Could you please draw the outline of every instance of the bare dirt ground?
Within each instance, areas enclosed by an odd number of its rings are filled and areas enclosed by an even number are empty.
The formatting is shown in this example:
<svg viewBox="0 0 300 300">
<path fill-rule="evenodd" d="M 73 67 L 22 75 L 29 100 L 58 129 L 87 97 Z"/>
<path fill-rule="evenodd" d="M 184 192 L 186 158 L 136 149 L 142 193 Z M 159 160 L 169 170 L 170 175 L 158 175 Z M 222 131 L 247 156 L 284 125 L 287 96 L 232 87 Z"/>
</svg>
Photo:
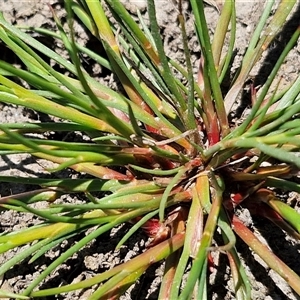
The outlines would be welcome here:
<svg viewBox="0 0 300 300">
<path fill-rule="evenodd" d="M 66 262 L 53 274 L 46 281 L 42 286 L 44 288 L 66 283 L 76 282 L 89 277 L 115 265 L 127 260 L 143 250 L 147 239 L 141 231 L 139 236 L 132 239 L 119 251 L 113 250 L 119 239 L 127 229 L 126 224 L 90 244 Z M 257 257 L 253 257 L 251 251 L 243 244 L 238 242 L 237 247 L 245 263 L 249 278 L 253 286 L 252 299 L 260 300 L 300 299 L 284 282 L 280 277 L 272 272 Z M 1 0 L 0 9 L 4 14 L 7 20 L 14 24 L 38 27 L 55 28 L 48 4 L 52 5 L 58 16 L 62 18 L 63 14 L 61 1 L 49 0 L 33 0 L 29 1 Z M 296 273 L 300 274 L 300 246 L 299 242 L 286 237 L 284 233 L 280 232 L 270 223 L 265 223 L 261 220 L 253 220 L 243 210 L 243 219 L 260 234 L 260 238 L 264 240 L 276 253 L 280 257 L 290 265 Z M 7 272 L 0 282 L 1 288 L 16 292 L 20 291 L 30 282 L 34 279 L 39 272 L 63 251 L 76 240 L 70 240 L 53 250 L 43 259 L 38 260 L 33 264 L 29 264 L 25 261 Z M 184 63 L 184 57 L 179 28 L 177 24 L 177 11 L 172 1 L 162 0 L 156 0 L 159 6 L 158 15 L 167 54 L 180 62 Z M 236 59 L 233 65 L 233 71 L 241 58 L 244 50 L 254 29 L 260 14 L 263 9 L 265 1 L 246 1 L 238 0 L 237 5 L 237 14 L 238 18 L 236 47 L 237 51 Z M 49 176 L 45 169 L 48 165 L 45 161 L 37 160 L 26 155 L 16 155 L 0 157 L 0 171 L 2 175 L 25 176 Z M 299 24 L 300 14 L 299 4 L 292 18 L 284 28 L 270 51 L 262 60 L 256 71 L 253 75 L 256 85 L 262 84 L 266 79 L 283 46 Z M 162 272 L 158 265 L 154 265 L 150 272 L 143 276 L 137 284 L 120 299 L 126 300 L 133 299 L 157 299 L 159 282 Z M 231 279 L 221 254 L 218 261 L 219 272 L 213 272 L 210 279 L 211 287 L 209 299 L 235 299 L 230 292 Z M 47 117 L 19 107 L 0 104 L 0 123 L 44 120 Z M 0 214 L 1 230 L 15 230 L 32 224 L 38 220 L 29 215 L 19 214 L 3 210 Z M 299 75 L 300 67 L 300 44 L 290 53 L 282 73 L 282 85 L 286 84 Z M 196 69 L 200 54 L 200 50 L 197 44 L 192 19 L 190 18 L 188 6 L 185 2 L 188 36 L 193 61 Z M 5 196 L 30 190 L 28 186 L 5 184 L 0 183 L 0 195 Z M 206 10 L 207 19 L 212 32 L 218 17 L 218 12 L 215 6 L 207 5 Z M 146 14 L 146 1 L 140 0 L 123 1 L 128 9 L 135 15 L 136 5 Z M 110 84 L 113 80 L 110 74 L 104 73 L 97 65 L 92 65 L 90 69 L 94 76 Z M 46 299 L 86 299 L 91 292 L 91 290 L 55 297 L 49 297 Z M 81 43 L 85 44 L 89 42 L 89 36 L 78 26 L 78 37 Z M 237 120 L 242 116 L 245 107 L 240 105 L 235 107 L 233 118 Z M 0 43 L 0 48 L 4 58 L 13 63 L 16 58 L 5 50 Z M 77 176 L 74 171 L 66 171 L 62 173 L 55 173 L 50 176 Z M 12 251 L 8 253 L 0 255 L 1 264 L 16 253 Z M 270 231 L 277 232 L 275 238 L 269 239 Z M 61 51 L 59 44 L 53 44 L 57 51 Z M 298 199 L 299 195 L 292 194 L 285 197 L 294 197 Z M 76 197 L 67 201 L 77 201 Z M 294 205 L 299 205 L 297 200 Z"/>
</svg>

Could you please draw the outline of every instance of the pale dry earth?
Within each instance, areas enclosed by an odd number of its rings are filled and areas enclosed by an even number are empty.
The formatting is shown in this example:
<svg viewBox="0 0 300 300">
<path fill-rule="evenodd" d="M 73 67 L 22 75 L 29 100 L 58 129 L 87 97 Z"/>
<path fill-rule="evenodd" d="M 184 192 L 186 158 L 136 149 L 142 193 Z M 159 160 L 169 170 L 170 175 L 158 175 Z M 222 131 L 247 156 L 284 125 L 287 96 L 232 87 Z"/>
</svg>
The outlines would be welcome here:
<svg viewBox="0 0 300 300">
<path fill-rule="evenodd" d="M 99 272 L 125 261 L 141 252 L 147 241 L 146 236 L 142 233 L 134 237 L 119 251 L 114 251 L 114 246 L 127 229 L 127 224 L 95 241 L 71 258 L 49 277 L 42 287 L 48 287 L 59 284 L 75 282 L 88 278 Z M 257 257 L 253 258 L 250 250 L 243 243 L 238 243 L 237 247 L 246 266 L 247 273 L 253 285 L 252 300 L 291 300 L 300 299 L 284 282 L 280 277 L 272 272 Z M 21 25 L 51 28 L 55 27 L 48 4 L 52 5 L 60 19 L 64 16 L 60 1 L 50 0 L 35 0 L 27 1 L 1 0 L 0 9 L 11 23 Z M 247 211 L 241 211 L 241 218 L 259 233 L 259 237 L 275 250 L 277 254 L 300 275 L 299 243 L 287 237 L 281 232 L 269 239 L 269 232 L 278 231 L 271 223 L 265 223 L 261 220 L 252 220 Z M 172 1 L 156 0 L 158 7 L 158 17 L 164 39 L 164 44 L 168 55 L 180 62 L 184 62 L 183 48 L 177 18 L 177 11 Z M 2 280 L 2 288 L 17 292 L 22 290 L 42 270 L 75 240 L 64 242 L 60 247 L 48 253 L 46 257 L 30 265 L 25 262 L 7 272 Z M 45 169 L 50 166 L 46 161 L 36 160 L 27 155 L 15 155 L 0 157 L 0 169 L 1 175 L 25 176 L 49 176 L 60 177 L 64 176 L 75 177 L 79 175 L 72 171 L 55 174 L 48 173 Z M 237 3 L 237 14 L 238 18 L 236 47 L 237 53 L 233 66 L 234 72 L 258 20 L 259 14 L 263 9 L 265 1 L 239 1 Z M 285 27 L 272 48 L 252 75 L 256 76 L 255 80 L 258 85 L 264 82 L 283 45 L 287 40 L 300 17 L 299 5 L 290 24 Z M 138 283 L 120 299 L 124 300 L 135 299 L 157 299 L 157 291 L 162 273 L 158 265 L 151 267 L 150 272 L 143 276 Z M 217 261 L 219 272 L 214 271 L 210 277 L 211 286 L 209 295 L 210 299 L 235 299 L 230 292 L 231 280 L 229 276 L 229 270 L 224 263 L 225 259 L 221 254 Z M 19 107 L 0 104 L 0 123 L 25 121 L 34 122 L 43 120 L 47 117 Z M 14 230 L 28 226 L 38 221 L 30 215 L 6 211 L 0 214 L 0 230 Z M 284 85 L 300 74 L 300 44 L 290 53 L 282 73 L 282 84 Z M 185 2 L 189 43 L 194 64 L 196 70 L 200 54 L 193 27 L 193 21 L 190 17 L 188 6 Z M 2 196 L 28 191 L 30 187 L 20 185 L 0 184 L 0 192 Z M 206 10 L 207 19 L 212 32 L 218 17 L 218 11 L 214 5 L 217 1 L 209 1 L 213 5 L 207 5 Z M 102 70 L 99 66 L 94 65 L 90 68 L 94 77 L 113 86 L 113 77 Z M 135 16 L 137 6 L 145 14 L 147 4 L 142 0 L 123 1 L 128 9 Z M 55 297 L 47 297 L 47 299 L 86 299 L 92 290 L 82 291 Z M 245 104 L 239 103 L 235 107 L 232 119 L 238 121 L 245 113 Z M 83 44 L 88 43 L 89 37 L 81 27 L 76 26 L 79 41 Z M 0 43 L 2 57 L 13 63 L 15 58 L 5 51 Z M 13 256 L 15 251 L 0 255 L 0 263 Z M 296 199 L 295 204 L 299 208 L 298 202 L 299 194 L 285 195 L 290 199 Z M 81 200 L 74 197 L 63 201 L 75 202 Z M 55 46 L 58 52 L 63 53 L 58 42 Z"/>
</svg>

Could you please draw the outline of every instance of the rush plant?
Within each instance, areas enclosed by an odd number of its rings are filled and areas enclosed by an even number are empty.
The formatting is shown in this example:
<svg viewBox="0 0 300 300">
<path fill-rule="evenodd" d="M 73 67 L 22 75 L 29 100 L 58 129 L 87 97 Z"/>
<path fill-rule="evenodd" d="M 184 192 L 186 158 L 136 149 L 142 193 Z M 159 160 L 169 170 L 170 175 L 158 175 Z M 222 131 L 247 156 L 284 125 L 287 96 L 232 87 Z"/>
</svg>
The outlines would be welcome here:
<svg viewBox="0 0 300 300">
<path fill-rule="evenodd" d="M 207 299 L 208 270 L 214 267 L 212 254 L 218 252 L 226 257 L 230 270 L 236 299 L 251 299 L 251 286 L 235 246 L 237 236 L 272 269 L 276 272 L 300 295 L 300 278 L 292 269 L 275 255 L 271 248 L 261 242 L 253 231 L 244 224 L 236 212 L 242 209 L 271 221 L 293 238 L 300 239 L 300 215 L 290 206 L 278 198 L 278 193 L 289 191 L 300 192 L 300 185 L 293 179 L 300 166 L 299 150 L 300 146 L 300 77 L 282 91 L 279 84 L 278 72 L 286 57 L 297 41 L 300 33 L 299 27 L 284 49 L 263 86 L 251 86 L 251 109 L 239 125 L 232 124 L 228 116 L 248 80 L 250 73 L 274 40 L 291 13 L 296 0 L 266 1 L 265 7 L 241 62 L 240 68 L 231 80 L 229 88 L 224 88 L 222 84 L 234 58 L 236 21 L 234 0 L 225 0 L 213 36 L 209 35 L 202 0 L 190 0 L 196 33 L 201 50 L 198 74 L 193 74 L 181 1 L 175 1 L 178 6 L 178 23 L 181 29 L 186 66 L 180 65 L 165 54 L 157 20 L 154 0 L 148 0 L 148 24 L 139 13 L 137 23 L 118 0 L 65 0 L 68 28 L 62 25 L 53 11 L 58 30 L 56 33 L 43 29 L 34 29 L 38 33 L 60 40 L 69 54 L 68 60 L 54 52 L 22 29 L 10 24 L 0 16 L 0 40 L 22 60 L 22 69 L 0 59 L 0 101 L 25 107 L 55 117 L 55 122 L 0 124 L 0 155 L 24 153 L 56 163 L 53 172 L 69 168 L 86 175 L 75 179 L 20 178 L 0 176 L 0 181 L 27 184 L 42 187 L 30 192 L 0 198 L 0 208 L 39 216 L 40 222 L 34 226 L 17 231 L 5 232 L 0 235 L 0 254 L 27 244 L 25 249 L 0 266 L 0 275 L 29 257 L 31 263 L 65 240 L 78 236 L 77 241 L 49 265 L 18 295 L 2 290 L 2 296 L 23 299 L 45 297 L 93 287 L 94 291 L 88 300 L 119 298 L 154 262 L 165 261 L 165 269 L 158 299 Z M 120 265 L 80 282 L 43 290 L 41 285 L 53 271 L 91 241 L 123 223 L 130 223 L 130 228 L 119 242 L 117 249 L 141 228 L 153 239 L 141 254 Z M 81 61 L 83 53 L 113 73 L 122 86 L 118 92 L 98 82 L 85 71 Z M 105 51 L 105 57 L 80 45 L 76 42 L 73 23 L 75 16 L 82 22 L 88 31 L 98 39 Z M 75 132 L 83 132 L 85 140 L 81 142 L 46 139 L 46 132 Z M 82 204 L 68 204 L 56 201 L 60 196 L 80 193 L 85 200 Z M 59 72 L 44 60 L 45 56 L 56 62 L 63 71 Z M 41 208 L 37 202 L 49 203 Z M 115 21 L 107 18 L 108 11 Z M 228 48 L 224 49 L 226 39 Z"/>
</svg>

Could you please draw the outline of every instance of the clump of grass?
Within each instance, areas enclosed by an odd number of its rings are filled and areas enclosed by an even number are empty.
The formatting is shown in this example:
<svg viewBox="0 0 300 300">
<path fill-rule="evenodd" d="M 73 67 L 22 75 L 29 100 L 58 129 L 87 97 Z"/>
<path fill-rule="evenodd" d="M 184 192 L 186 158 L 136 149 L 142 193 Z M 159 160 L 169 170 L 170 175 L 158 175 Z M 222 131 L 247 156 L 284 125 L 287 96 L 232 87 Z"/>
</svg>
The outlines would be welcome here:
<svg viewBox="0 0 300 300">
<path fill-rule="evenodd" d="M 275 1 L 268 1 L 245 53 L 239 70 L 226 91 L 221 89 L 225 75 L 229 72 L 234 53 L 236 19 L 234 1 L 225 0 L 213 38 L 209 35 L 202 1 L 190 0 L 201 56 L 198 74 L 194 77 L 191 65 L 181 1 L 178 1 L 178 22 L 181 29 L 186 63 L 186 69 L 166 56 L 156 17 L 156 9 L 153 0 L 148 0 L 149 28 L 140 16 L 139 26 L 118 0 L 103 0 L 116 21 L 113 25 L 107 18 L 102 3 L 88 0 L 65 0 L 69 29 L 67 33 L 54 13 L 58 34 L 41 28 L 35 31 L 62 40 L 71 61 L 65 59 L 20 29 L 10 24 L 1 16 L 0 39 L 24 62 L 24 68 L 20 69 L 0 59 L 0 98 L 2 102 L 19 105 L 59 118 L 57 122 L 45 123 L 0 124 L 0 154 L 27 153 L 59 164 L 51 172 L 70 168 L 80 173 L 88 174 L 90 178 L 70 179 L 19 178 L 0 176 L 0 181 L 38 185 L 42 188 L 31 192 L 0 198 L 1 208 L 37 215 L 42 220 L 39 224 L 22 230 L 4 233 L 0 237 L 0 252 L 2 253 L 23 245 L 31 245 L 0 266 L 1 275 L 27 257 L 32 262 L 63 241 L 77 235 L 79 240 L 56 259 L 17 296 L 1 291 L 4 296 L 25 299 L 54 295 L 97 286 L 90 299 L 115 299 L 125 292 L 155 262 L 165 260 L 165 270 L 159 294 L 159 299 L 207 299 L 207 271 L 211 265 L 211 251 L 218 251 L 227 256 L 236 299 L 251 299 L 251 287 L 235 246 L 238 235 L 266 264 L 276 272 L 300 295 L 300 277 L 273 253 L 240 219 L 236 212 L 237 207 L 248 209 L 251 214 L 263 216 L 295 239 L 299 238 L 299 214 L 286 203 L 278 199 L 273 189 L 299 192 L 300 186 L 293 179 L 293 173 L 300 167 L 299 148 L 300 83 L 298 78 L 283 91 L 277 89 L 270 93 L 270 87 L 278 82 L 278 72 L 287 55 L 298 39 L 300 32 L 299 27 L 287 44 L 264 85 L 257 91 L 252 89 L 252 106 L 249 114 L 238 127 L 230 123 L 228 116 L 252 70 L 274 39 L 289 15 L 296 1 L 281 1 L 274 9 Z M 113 228 L 125 222 L 133 225 L 116 247 L 122 245 L 142 227 L 153 240 L 143 253 L 118 266 L 81 282 L 48 289 L 38 289 L 42 282 L 59 266 L 88 243 Z M 83 69 L 80 59 L 82 52 L 113 72 L 123 86 L 124 93 L 117 92 L 96 81 Z M 73 26 L 75 14 L 90 32 L 101 42 L 106 53 L 105 58 L 76 43 Z M 91 139 L 87 142 L 69 142 L 36 138 L 32 133 L 81 131 Z M 56 204 L 56 198 L 73 193 L 81 193 L 86 200 L 84 204 Z M 54 69 L 40 56 L 41 52 L 69 72 L 69 76 Z M 13 81 L 14 76 L 28 83 L 28 89 Z M 42 200 L 50 204 L 41 210 L 34 205 Z M 229 35 L 229 47 L 224 56 L 222 50 Z M 214 239 L 217 230 L 221 232 L 223 242 Z M 180 73 L 186 84 L 177 79 L 175 72 Z M 187 271 L 187 280 L 183 283 L 182 278 Z M 82 239 L 78 237 L 81 232 L 87 233 Z"/>
</svg>

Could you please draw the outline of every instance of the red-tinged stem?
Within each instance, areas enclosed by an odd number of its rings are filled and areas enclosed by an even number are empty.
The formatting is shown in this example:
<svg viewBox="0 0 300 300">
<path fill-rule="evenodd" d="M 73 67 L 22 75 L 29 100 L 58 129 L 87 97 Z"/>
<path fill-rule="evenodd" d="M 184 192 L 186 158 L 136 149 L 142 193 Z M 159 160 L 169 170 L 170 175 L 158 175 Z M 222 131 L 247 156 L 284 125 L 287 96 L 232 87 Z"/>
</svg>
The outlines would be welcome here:
<svg viewBox="0 0 300 300">
<path fill-rule="evenodd" d="M 182 300 L 189 299 L 194 288 L 200 275 L 203 271 L 207 257 L 207 254 L 212 242 L 213 237 L 217 224 L 221 206 L 223 198 L 222 195 L 222 191 L 217 181 L 217 179 L 212 173 L 210 179 L 211 183 L 214 188 L 214 192 L 212 194 L 212 202 L 211 206 L 209 201 L 211 196 L 208 189 L 209 185 L 209 181 L 208 174 L 203 173 L 203 175 L 198 177 L 196 183 L 196 187 L 198 191 L 198 196 L 201 204 L 204 203 L 203 208 L 209 212 L 205 226 L 203 232 L 199 249 L 197 254 L 194 260 L 186 282 L 185 286 L 180 295 L 179 299 Z M 202 187 L 199 185 L 203 183 Z"/>
<path fill-rule="evenodd" d="M 219 125 L 217 120 L 217 116 L 213 102 L 211 98 L 211 94 L 210 87 L 209 83 L 204 74 L 208 70 L 205 70 L 205 63 L 203 57 L 200 61 L 198 75 L 198 84 L 203 93 L 203 95 L 202 104 L 205 115 L 207 119 L 207 123 L 205 123 L 206 130 L 209 142 L 209 145 L 213 145 L 220 141 L 220 130 Z"/>
<path fill-rule="evenodd" d="M 220 138 L 219 125 L 217 121 L 217 115 L 215 112 L 212 116 L 208 118 L 210 123 L 211 124 L 208 132 L 207 133 L 208 135 L 209 145 L 213 145 L 220 141 Z"/>
<path fill-rule="evenodd" d="M 161 300 L 171 300 L 170 295 L 172 285 L 176 271 L 181 254 L 181 251 L 175 251 L 177 252 L 173 253 L 167 258 L 165 268 L 165 272 L 163 280 L 160 291 L 159 298 Z"/>
<path fill-rule="evenodd" d="M 230 251 L 228 251 L 227 254 L 228 260 L 230 265 L 232 277 L 233 277 L 235 292 L 237 293 L 239 288 L 241 287 L 241 283 L 239 283 L 240 278 L 239 273 L 238 267 L 236 263 L 235 259 Z"/>
<path fill-rule="evenodd" d="M 287 232 L 291 236 L 297 240 L 299 240 L 300 236 L 291 225 L 285 221 L 285 219 L 289 222 L 290 218 L 297 220 L 298 219 L 293 216 L 286 218 L 280 211 L 276 211 L 274 207 L 267 205 L 271 202 L 270 197 L 274 197 L 271 191 L 265 189 L 261 189 L 252 197 L 253 199 L 246 204 L 248 209 L 254 214 L 267 218 L 280 228 Z M 282 203 L 279 200 L 278 203 Z M 298 215 L 295 216 L 298 217 Z"/>
<path fill-rule="evenodd" d="M 262 244 L 259 240 L 240 220 L 240 219 L 234 216 L 232 221 L 233 225 L 233 229 L 236 233 L 255 253 L 259 255 L 259 257 L 265 261 L 267 265 L 281 276 L 294 290 L 300 296 L 300 277 L 292 270 L 271 251 L 266 245 Z"/>
<path fill-rule="evenodd" d="M 160 291 L 159 295 L 159 299 L 164 300 L 172 300 L 171 291 L 172 285 L 174 281 L 174 276 L 175 276 L 179 261 L 180 261 L 182 252 L 180 249 L 168 256 L 165 262 L 165 269 Z M 171 232 L 172 237 L 177 234 L 185 231 L 186 227 L 186 221 L 188 217 L 188 209 L 185 207 L 179 207 L 172 212 L 174 213 L 170 215 L 166 222 L 170 222 Z"/>
<path fill-rule="evenodd" d="M 39 297 L 62 293 L 84 288 L 106 281 L 94 294 L 90 299 L 98 299 L 108 293 L 112 297 L 114 296 L 111 293 L 120 282 L 124 282 L 125 278 L 121 278 L 119 281 L 113 278 L 121 273 L 127 273 L 129 278 L 135 278 L 131 282 L 131 284 L 135 282 L 139 276 L 139 271 L 144 268 L 147 269 L 151 265 L 159 261 L 164 259 L 183 246 L 185 236 L 185 232 L 177 234 L 165 241 L 150 249 L 149 249 L 136 257 L 105 272 L 88 279 L 81 281 L 77 283 L 49 289 L 32 292 L 31 297 Z M 125 283 L 129 283 L 129 281 Z"/>
</svg>

